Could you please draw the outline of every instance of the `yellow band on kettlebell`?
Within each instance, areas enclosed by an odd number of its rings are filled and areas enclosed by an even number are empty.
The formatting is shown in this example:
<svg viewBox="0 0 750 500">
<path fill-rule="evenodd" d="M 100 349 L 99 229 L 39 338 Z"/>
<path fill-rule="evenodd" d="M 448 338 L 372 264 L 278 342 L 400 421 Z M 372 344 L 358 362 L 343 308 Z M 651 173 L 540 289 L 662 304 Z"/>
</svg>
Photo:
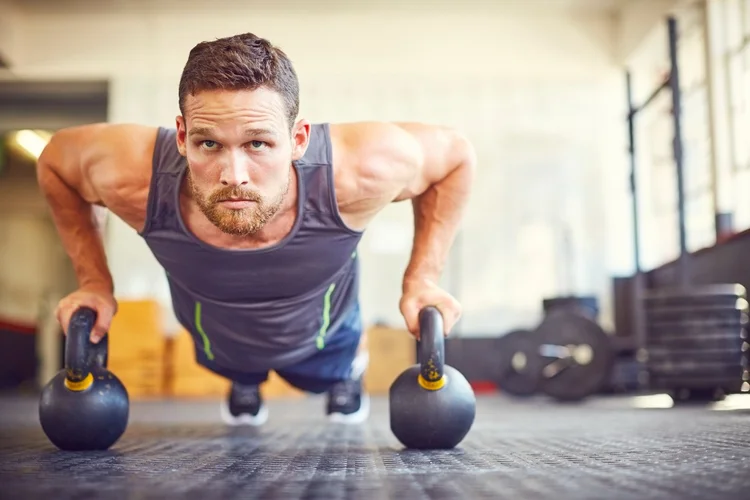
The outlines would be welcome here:
<svg viewBox="0 0 750 500">
<path fill-rule="evenodd" d="M 439 380 L 435 381 L 429 381 L 424 378 L 421 373 L 418 376 L 418 384 L 423 388 L 427 390 L 432 390 L 432 391 L 440 389 L 445 385 L 447 379 L 444 374 Z"/>
<path fill-rule="evenodd" d="M 88 388 L 93 384 L 94 380 L 92 373 L 88 373 L 86 377 L 82 381 L 78 382 L 72 381 L 66 378 L 64 382 L 65 386 L 70 390 L 78 392 L 84 390 Z"/>
</svg>

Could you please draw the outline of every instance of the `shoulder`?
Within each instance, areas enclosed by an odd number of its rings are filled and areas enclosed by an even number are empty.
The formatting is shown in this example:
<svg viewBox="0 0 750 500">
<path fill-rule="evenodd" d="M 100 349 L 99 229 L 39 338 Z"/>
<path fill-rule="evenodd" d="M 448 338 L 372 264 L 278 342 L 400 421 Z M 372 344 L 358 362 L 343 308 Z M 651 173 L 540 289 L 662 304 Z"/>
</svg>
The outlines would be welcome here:
<svg viewBox="0 0 750 500">
<path fill-rule="evenodd" d="M 387 167 L 391 165 L 410 166 L 416 169 L 442 163 L 451 163 L 473 153 L 472 144 L 462 132 L 452 126 L 415 122 L 357 122 L 330 125 L 336 167 L 340 167 L 345 170 L 360 170 L 360 173 L 385 173 L 392 174 Z M 417 173 L 413 171 L 404 173 L 406 178 Z"/>
<path fill-rule="evenodd" d="M 475 154 L 471 143 L 457 128 L 445 125 L 414 122 L 356 122 L 330 125 L 336 183 L 342 200 L 365 197 L 392 198 L 387 201 L 396 201 L 418 195 L 434 183 L 446 176 L 450 170 L 463 161 L 473 162 Z"/>
<path fill-rule="evenodd" d="M 424 160 L 424 153 L 415 137 L 405 128 L 394 122 L 358 122 L 350 123 L 330 124 L 335 188 L 340 210 L 345 214 L 352 211 L 358 212 L 363 202 L 369 207 L 373 205 L 382 205 L 397 195 L 398 187 L 413 178 Z"/>
<path fill-rule="evenodd" d="M 96 123 L 62 129 L 55 133 L 46 147 L 40 160 L 57 166 L 59 170 L 64 172 L 66 182 L 77 190 L 87 202 L 107 207 L 133 227 L 141 226 L 144 218 L 151 178 L 153 157 L 159 127 L 131 124 Z"/>
<path fill-rule="evenodd" d="M 84 182 L 93 178 L 126 178 L 139 175 L 145 168 L 150 171 L 158 127 L 129 124 L 96 123 L 87 125 L 65 128 L 55 132 L 43 152 L 43 158 L 57 164 L 74 164 L 78 166 Z"/>
<path fill-rule="evenodd" d="M 408 125 L 394 122 L 355 122 L 330 124 L 331 138 L 335 162 L 335 166 L 339 166 L 348 170 L 355 168 L 363 169 L 375 166 L 378 162 L 389 161 L 397 161 L 417 165 L 423 160 L 423 154 L 416 137 L 410 130 Z"/>
</svg>

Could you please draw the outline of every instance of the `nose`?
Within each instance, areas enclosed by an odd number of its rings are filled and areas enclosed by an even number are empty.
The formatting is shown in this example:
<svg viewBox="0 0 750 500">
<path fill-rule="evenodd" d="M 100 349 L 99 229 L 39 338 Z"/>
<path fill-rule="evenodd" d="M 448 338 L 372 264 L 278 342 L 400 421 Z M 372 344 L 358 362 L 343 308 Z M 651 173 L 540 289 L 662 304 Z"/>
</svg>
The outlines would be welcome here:
<svg viewBox="0 0 750 500">
<path fill-rule="evenodd" d="M 220 182 L 225 186 L 243 186 L 249 184 L 249 168 L 240 156 L 233 153 L 228 159 L 226 164 L 222 170 Z"/>
</svg>

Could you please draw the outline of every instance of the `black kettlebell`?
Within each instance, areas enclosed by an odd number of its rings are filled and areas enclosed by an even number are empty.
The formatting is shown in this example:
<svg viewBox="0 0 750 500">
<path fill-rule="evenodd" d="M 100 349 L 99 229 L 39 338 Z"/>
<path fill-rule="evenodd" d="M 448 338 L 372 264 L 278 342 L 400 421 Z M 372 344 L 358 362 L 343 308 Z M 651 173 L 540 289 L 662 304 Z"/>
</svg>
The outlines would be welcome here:
<svg viewBox="0 0 750 500">
<path fill-rule="evenodd" d="M 126 389 L 119 379 L 107 369 L 108 343 L 107 335 L 97 344 L 90 343 L 90 335 L 96 320 L 96 312 L 92 309 L 86 307 L 76 310 L 71 318 L 65 343 L 65 366 L 43 389 L 40 400 L 39 416 L 42 429 L 53 444 L 64 451 L 107 450 L 118 440 L 126 429 L 129 416 L 129 397 Z"/>
<path fill-rule="evenodd" d="M 445 342 L 443 318 L 437 308 L 430 306 L 419 311 L 420 337 L 418 344 L 419 363 L 408 368 L 394 380 L 389 390 L 390 426 L 396 438 L 407 448 L 420 449 L 452 449 L 461 442 L 472 427 L 476 411 L 476 400 L 474 392 L 466 378 L 458 370 L 444 363 Z"/>
</svg>

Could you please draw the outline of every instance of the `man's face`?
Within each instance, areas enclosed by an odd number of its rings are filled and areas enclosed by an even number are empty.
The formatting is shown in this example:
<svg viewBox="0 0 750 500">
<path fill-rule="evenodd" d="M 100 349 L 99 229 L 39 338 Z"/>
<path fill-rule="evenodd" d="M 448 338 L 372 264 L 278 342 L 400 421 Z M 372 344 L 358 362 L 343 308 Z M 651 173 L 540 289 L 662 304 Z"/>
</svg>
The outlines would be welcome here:
<svg viewBox="0 0 750 500">
<path fill-rule="evenodd" d="M 290 133 L 283 99 L 279 94 L 265 87 L 252 91 L 206 91 L 186 97 L 184 115 L 177 117 L 177 140 L 180 151 L 188 163 L 188 181 L 191 194 L 202 213 L 223 232 L 234 235 L 247 235 L 257 232 L 278 212 L 290 187 L 292 161 L 302 157 L 308 144 L 310 125 L 305 120 L 297 121 Z"/>
</svg>

